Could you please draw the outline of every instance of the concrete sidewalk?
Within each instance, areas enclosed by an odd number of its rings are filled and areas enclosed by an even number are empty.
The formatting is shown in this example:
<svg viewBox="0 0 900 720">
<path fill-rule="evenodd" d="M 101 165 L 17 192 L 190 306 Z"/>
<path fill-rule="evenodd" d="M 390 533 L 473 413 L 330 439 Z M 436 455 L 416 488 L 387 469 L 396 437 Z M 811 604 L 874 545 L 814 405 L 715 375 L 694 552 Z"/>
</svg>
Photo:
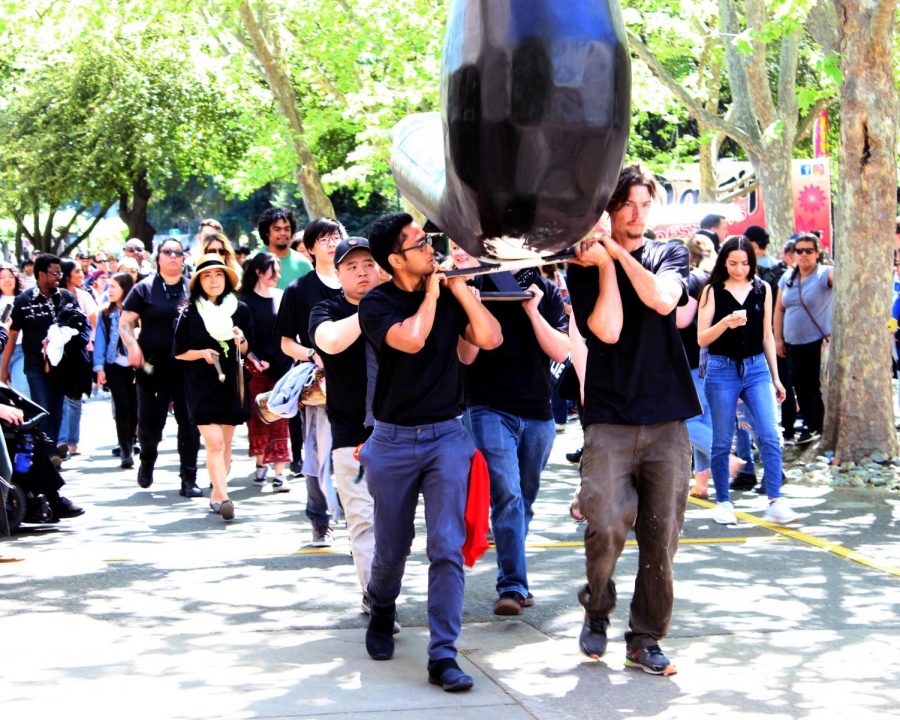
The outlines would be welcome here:
<svg viewBox="0 0 900 720">
<path fill-rule="evenodd" d="M 736 499 L 743 522 L 733 530 L 715 526 L 702 502 L 689 504 L 683 540 L 676 561 L 676 609 L 670 634 L 662 644 L 680 670 L 666 679 L 622 667 L 623 639 L 637 558 L 633 543 L 625 549 L 617 573 L 620 604 L 612 620 L 610 649 L 604 661 L 589 661 L 576 649 L 582 614 L 574 595 L 583 580 L 582 531 L 565 513 L 578 473 L 562 456 L 581 442 L 574 423 L 558 439 L 537 507 L 529 545 L 530 582 L 538 603 L 520 618 L 500 619 L 490 613 L 495 594 L 493 550 L 468 571 L 460 663 L 477 681 L 472 692 L 451 695 L 427 683 L 425 610 L 427 567 L 421 511 L 399 606 L 402 629 L 393 661 L 376 663 L 366 656 L 360 598 L 343 528 L 330 551 L 311 550 L 301 482 L 287 495 L 261 493 L 249 485 L 253 462 L 237 453 L 233 483 L 238 519 L 228 527 L 206 511 L 207 501 L 179 498 L 172 438 L 165 443 L 157 483 L 145 492 L 109 453 L 113 432 L 107 404 L 94 400 L 85 405 L 83 455 L 66 464 L 67 494 L 89 510 L 84 517 L 32 529 L 0 544 L 0 631 L 6 659 L 1 681 L 3 717 L 70 715 L 97 718 L 335 718 L 377 716 L 404 718 L 708 718 L 882 718 L 900 715 L 900 621 L 900 497 L 886 493 L 790 484 L 786 492 L 805 518 L 795 529 L 785 532 L 759 522 L 763 502 L 749 492 Z"/>
</svg>

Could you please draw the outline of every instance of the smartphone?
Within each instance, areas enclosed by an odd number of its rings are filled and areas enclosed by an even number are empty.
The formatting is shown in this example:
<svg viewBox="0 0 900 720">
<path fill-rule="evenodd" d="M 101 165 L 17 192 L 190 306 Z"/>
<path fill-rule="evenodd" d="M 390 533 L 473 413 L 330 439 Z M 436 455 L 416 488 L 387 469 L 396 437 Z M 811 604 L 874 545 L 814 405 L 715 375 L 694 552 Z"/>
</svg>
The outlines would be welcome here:
<svg viewBox="0 0 900 720">
<path fill-rule="evenodd" d="M 255 367 L 257 369 L 261 371 L 262 369 L 262 363 L 255 355 L 252 351 L 247 353 L 247 358 Z"/>
<path fill-rule="evenodd" d="M 12 304 L 8 304 L 3 310 L 0 314 L 0 323 L 5 323 L 9 320 L 13 308 Z"/>
</svg>

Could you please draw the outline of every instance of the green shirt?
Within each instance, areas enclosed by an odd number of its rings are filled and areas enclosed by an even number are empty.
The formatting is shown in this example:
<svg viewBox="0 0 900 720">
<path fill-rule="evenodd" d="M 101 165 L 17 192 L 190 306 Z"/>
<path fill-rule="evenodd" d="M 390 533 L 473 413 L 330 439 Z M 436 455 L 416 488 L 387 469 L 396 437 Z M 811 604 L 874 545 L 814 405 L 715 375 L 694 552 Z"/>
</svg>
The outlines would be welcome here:
<svg viewBox="0 0 900 720">
<path fill-rule="evenodd" d="M 281 276 L 277 285 L 279 289 L 286 289 L 289 284 L 294 280 L 304 276 L 314 269 L 310 261 L 300 253 L 294 250 L 289 250 L 289 254 L 280 260 L 281 268 Z"/>
</svg>

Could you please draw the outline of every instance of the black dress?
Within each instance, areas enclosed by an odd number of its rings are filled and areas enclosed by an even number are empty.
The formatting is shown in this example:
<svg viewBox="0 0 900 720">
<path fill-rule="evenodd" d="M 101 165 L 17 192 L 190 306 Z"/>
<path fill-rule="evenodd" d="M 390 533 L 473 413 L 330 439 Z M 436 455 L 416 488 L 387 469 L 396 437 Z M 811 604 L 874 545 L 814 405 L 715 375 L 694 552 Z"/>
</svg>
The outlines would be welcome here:
<svg viewBox="0 0 900 720">
<path fill-rule="evenodd" d="M 244 369 L 243 398 L 239 398 L 237 349 L 233 340 L 228 343 L 229 347 L 227 358 L 220 344 L 210 336 L 193 302 L 180 312 L 175 330 L 174 355 L 180 355 L 189 350 L 213 349 L 219 352 L 219 359 L 225 378 L 224 384 L 219 382 L 216 367 L 203 360 L 185 361 L 185 390 L 189 416 L 192 423 L 196 425 L 218 424 L 237 425 L 244 423 L 250 416 L 249 393 L 249 374 Z M 240 327 L 251 346 L 254 329 L 252 317 L 246 305 L 239 301 L 238 306 L 232 317 L 233 325 Z"/>
</svg>

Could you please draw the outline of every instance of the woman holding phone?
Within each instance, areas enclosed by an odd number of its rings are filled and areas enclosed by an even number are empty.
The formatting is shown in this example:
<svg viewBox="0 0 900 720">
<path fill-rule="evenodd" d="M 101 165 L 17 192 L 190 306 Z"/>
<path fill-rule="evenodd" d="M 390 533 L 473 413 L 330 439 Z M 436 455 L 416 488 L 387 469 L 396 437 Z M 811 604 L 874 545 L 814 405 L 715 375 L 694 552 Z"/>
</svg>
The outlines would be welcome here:
<svg viewBox="0 0 900 720">
<path fill-rule="evenodd" d="M 706 286 L 701 293 L 698 315 L 698 344 L 708 348 L 705 389 L 712 419 L 713 431 L 710 462 L 716 494 L 715 522 L 728 525 L 737 522 L 729 491 L 729 458 L 734 432 L 738 398 L 742 399 L 757 431 L 769 505 L 763 517 L 768 521 L 783 524 L 796 520 L 798 515 L 792 511 L 780 494 L 782 479 L 782 455 L 776 423 L 772 386 L 779 403 L 784 399 L 785 391 L 778 375 L 772 320 L 773 299 L 769 285 L 756 276 L 756 257 L 751 243 L 743 236 L 731 236 L 722 246 Z"/>
</svg>

